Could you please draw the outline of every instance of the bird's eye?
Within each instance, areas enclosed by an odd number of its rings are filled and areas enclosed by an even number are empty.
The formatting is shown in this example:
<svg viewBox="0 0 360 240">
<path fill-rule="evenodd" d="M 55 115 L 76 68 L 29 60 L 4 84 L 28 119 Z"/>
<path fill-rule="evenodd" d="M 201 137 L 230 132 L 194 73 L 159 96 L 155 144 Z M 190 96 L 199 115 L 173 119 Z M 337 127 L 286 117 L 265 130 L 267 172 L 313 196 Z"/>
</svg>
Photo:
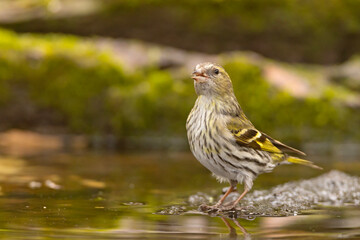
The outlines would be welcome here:
<svg viewBox="0 0 360 240">
<path fill-rule="evenodd" d="M 215 68 L 214 71 L 215 74 L 219 74 L 219 69 Z"/>
</svg>

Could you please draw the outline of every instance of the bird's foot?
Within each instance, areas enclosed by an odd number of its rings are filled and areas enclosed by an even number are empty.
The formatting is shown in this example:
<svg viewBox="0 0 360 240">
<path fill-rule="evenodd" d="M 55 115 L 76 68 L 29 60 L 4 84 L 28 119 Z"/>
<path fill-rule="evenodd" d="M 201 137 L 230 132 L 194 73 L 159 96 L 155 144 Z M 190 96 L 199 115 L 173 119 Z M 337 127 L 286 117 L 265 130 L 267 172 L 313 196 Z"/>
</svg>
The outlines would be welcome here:
<svg viewBox="0 0 360 240">
<path fill-rule="evenodd" d="M 236 210 L 239 211 L 243 209 L 239 206 L 238 205 L 236 202 L 237 201 L 233 201 L 223 204 L 222 209 L 224 211 L 228 211 L 235 210 L 236 212 Z"/>
<path fill-rule="evenodd" d="M 224 211 L 239 211 L 243 209 L 239 206 L 231 204 L 227 205 L 222 206 L 221 210 Z"/>
<path fill-rule="evenodd" d="M 209 206 L 205 204 L 203 204 L 199 206 L 199 210 L 203 212 L 215 214 L 223 212 L 234 211 L 240 211 L 242 208 L 238 206 L 237 205 L 232 203 L 230 203 L 222 205 L 216 204 L 212 206 Z"/>
<path fill-rule="evenodd" d="M 204 204 L 203 204 L 199 206 L 199 210 L 203 212 L 210 213 L 219 213 L 221 209 L 221 205 L 217 204 L 211 206 Z"/>
</svg>

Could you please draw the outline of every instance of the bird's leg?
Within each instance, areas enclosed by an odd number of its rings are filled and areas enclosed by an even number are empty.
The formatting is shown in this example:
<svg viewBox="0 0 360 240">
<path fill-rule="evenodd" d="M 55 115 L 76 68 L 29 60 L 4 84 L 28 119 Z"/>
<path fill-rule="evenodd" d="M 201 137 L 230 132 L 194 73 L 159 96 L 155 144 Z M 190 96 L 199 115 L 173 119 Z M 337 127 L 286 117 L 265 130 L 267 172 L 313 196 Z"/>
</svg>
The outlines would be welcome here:
<svg viewBox="0 0 360 240">
<path fill-rule="evenodd" d="M 245 188 L 242 194 L 233 202 L 229 203 L 229 207 L 230 205 L 229 209 L 235 209 L 237 205 L 244 196 L 249 192 L 248 188 Z"/>
<path fill-rule="evenodd" d="M 203 211 L 215 210 L 219 210 L 219 207 L 222 205 L 226 198 L 231 192 L 236 191 L 236 188 L 237 182 L 234 181 L 230 181 L 230 186 L 229 188 L 221 198 L 215 205 L 211 206 L 204 205 L 204 204 L 200 206 L 200 209 Z"/>
<path fill-rule="evenodd" d="M 221 199 L 212 207 L 217 208 L 222 205 L 222 204 L 225 200 L 228 195 L 232 192 L 236 190 L 236 187 L 232 185 L 231 185 L 224 195 L 221 198 Z"/>
</svg>

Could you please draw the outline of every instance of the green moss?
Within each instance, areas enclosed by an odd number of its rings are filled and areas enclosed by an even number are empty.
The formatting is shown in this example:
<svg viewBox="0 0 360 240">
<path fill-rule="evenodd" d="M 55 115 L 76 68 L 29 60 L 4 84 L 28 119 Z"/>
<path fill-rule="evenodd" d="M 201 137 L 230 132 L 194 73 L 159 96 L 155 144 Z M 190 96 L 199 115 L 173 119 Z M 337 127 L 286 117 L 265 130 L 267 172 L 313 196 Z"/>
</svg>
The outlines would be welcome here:
<svg viewBox="0 0 360 240">
<path fill-rule="evenodd" d="M 153 67 L 142 68 L 133 73 L 126 73 L 111 51 L 98 48 L 95 42 L 70 36 L 58 35 L 17 35 L 8 31 L 0 30 L 0 115 L 14 117 L 6 119 L 6 127 L 19 127 L 34 128 L 45 125 L 59 125 L 72 132 L 104 134 L 113 133 L 119 136 L 150 135 L 185 135 L 185 122 L 196 97 L 190 78 L 175 78 L 170 72 Z M 321 140 L 334 137 L 344 139 L 358 136 L 358 132 L 354 130 L 359 122 L 358 111 L 347 108 L 340 104 L 336 89 L 330 88 L 319 98 L 298 99 L 269 85 L 259 67 L 242 58 L 226 63 L 225 67 L 232 78 L 236 94 L 247 115 L 259 129 L 284 139 L 299 141 L 304 139 Z M 8 114 L 14 109 L 25 109 L 14 116 Z M 28 125 L 21 125 L 26 121 Z"/>
<path fill-rule="evenodd" d="M 62 116 L 71 129 L 78 131 L 90 131 L 105 128 L 104 116 L 98 114 L 105 110 L 102 102 L 106 94 L 106 89 L 115 84 L 125 84 L 125 77 L 121 67 L 108 52 L 100 50 L 92 43 L 85 41 L 81 41 L 77 38 L 68 36 L 58 36 L 52 35 L 43 37 L 39 37 L 34 35 L 24 35 L 20 37 L 8 31 L 0 30 L 0 48 L 2 52 L 0 59 L 0 69 L 1 83 L 10 85 L 12 89 L 6 88 L 1 88 L 2 91 L 6 91 L 8 95 L 13 94 L 14 90 L 20 88 L 27 94 L 32 102 L 39 108 L 52 108 Z M 6 104 L 14 104 L 19 99 L 13 98 Z"/>
<path fill-rule="evenodd" d="M 117 131 L 124 129 L 125 133 L 130 135 L 148 133 L 160 134 L 169 133 L 176 134 L 184 132 L 184 123 L 193 103 L 195 100 L 194 91 L 190 85 L 191 81 L 175 79 L 167 72 L 156 69 L 146 69 L 137 73 L 131 77 L 136 84 L 129 87 L 124 88 L 120 86 L 116 86 L 112 89 L 108 99 L 110 108 L 117 111 L 113 111 L 114 119 L 111 123 Z M 124 106 L 121 108 L 116 108 L 116 106 Z"/>
<path fill-rule="evenodd" d="M 124 74 L 121 65 L 110 51 L 99 50 L 94 43 L 70 36 L 50 35 L 51 36 L 23 35 L 19 36 L 9 31 L 0 30 L 0 48 L 3 53 L 0 57 L 0 104 L 11 106 L 19 105 L 19 99 L 14 94 L 19 87 L 25 94 L 21 97 L 27 98 L 29 105 L 35 106 L 34 124 L 39 121 L 40 113 L 43 109 L 51 109 L 58 118 L 71 130 L 76 132 L 99 133 L 111 132 L 120 135 L 132 135 L 148 133 L 162 134 L 169 133 L 178 134 L 184 132 L 184 122 L 195 96 L 190 81 L 176 80 L 168 72 L 153 68 L 140 70 L 132 74 Z M 26 118 L 31 116 L 18 116 Z M 20 127 L 14 125 L 10 127 Z"/>
</svg>

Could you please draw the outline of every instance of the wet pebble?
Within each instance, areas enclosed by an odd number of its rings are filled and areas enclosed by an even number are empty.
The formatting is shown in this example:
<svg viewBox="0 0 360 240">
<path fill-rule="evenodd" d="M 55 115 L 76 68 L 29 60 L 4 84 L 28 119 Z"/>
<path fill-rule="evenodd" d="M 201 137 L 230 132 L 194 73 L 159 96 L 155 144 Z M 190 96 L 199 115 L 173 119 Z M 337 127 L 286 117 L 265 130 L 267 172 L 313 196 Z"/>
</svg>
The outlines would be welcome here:
<svg viewBox="0 0 360 240">
<path fill-rule="evenodd" d="M 189 205 L 193 206 L 197 206 L 204 203 L 209 204 L 213 203 L 214 202 L 214 198 L 206 193 L 199 192 L 193 195 L 189 196 L 188 201 Z"/>
</svg>

